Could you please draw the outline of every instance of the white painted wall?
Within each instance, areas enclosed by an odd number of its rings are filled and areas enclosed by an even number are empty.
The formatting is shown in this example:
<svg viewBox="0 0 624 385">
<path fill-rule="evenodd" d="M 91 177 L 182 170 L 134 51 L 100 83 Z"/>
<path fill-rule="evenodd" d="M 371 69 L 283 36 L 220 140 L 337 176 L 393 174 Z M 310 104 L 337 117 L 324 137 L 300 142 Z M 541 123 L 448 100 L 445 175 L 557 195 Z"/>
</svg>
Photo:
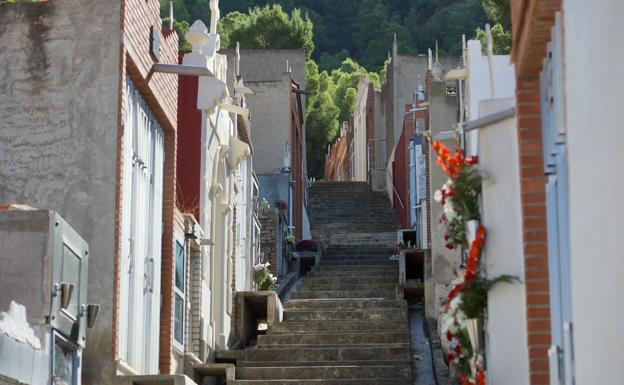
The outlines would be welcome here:
<svg viewBox="0 0 624 385">
<path fill-rule="evenodd" d="M 622 26 L 624 3 L 620 0 L 606 0 L 589 2 L 585 0 L 566 0 L 563 2 L 566 93 L 566 118 L 570 176 L 570 226 L 576 384 L 590 384 L 613 385 L 622 383 L 622 364 L 621 343 L 624 339 L 624 308 L 621 304 L 623 283 L 624 261 L 621 241 L 624 230 L 624 205 L 621 200 L 624 183 L 622 175 L 624 132 L 622 128 L 622 91 L 624 87 L 624 30 Z"/>
<path fill-rule="evenodd" d="M 519 166 L 519 149 L 515 117 L 480 129 L 478 138 L 479 157 L 481 165 L 488 177 L 484 180 L 482 196 L 483 202 L 483 223 L 488 232 L 483 257 L 483 263 L 488 277 L 493 278 L 503 275 L 511 275 L 520 278 L 524 278 L 524 267 Z M 525 290 L 525 283 L 506 284 L 501 282 L 491 290 L 488 297 L 487 356 L 488 374 L 488 383 L 494 384 L 517 385 L 529 384 Z M 515 106 L 515 99 L 512 98 L 481 100 L 479 114 L 486 115 Z"/>
<path fill-rule="evenodd" d="M 466 65 L 468 72 L 468 76 L 466 90 L 466 101 L 468 105 L 468 116 L 467 120 L 473 120 L 480 117 L 479 110 L 479 104 L 481 100 L 496 98 L 507 98 L 515 96 L 515 71 L 508 55 L 493 55 L 492 63 L 494 82 L 494 95 L 492 95 L 488 57 L 482 53 L 482 49 L 480 41 L 476 40 L 469 40 L 467 46 L 467 58 Z M 467 150 L 470 155 L 474 155 L 478 153 L 478 131 L 474 131 L 468 134 L 467 142 L 468 146 Z"/>
<path fill-rule="evenodd" d="M 218 34 L 206 34 L 206 27 L 197 20 L 190 29 L 195 33 L 208 41 L 199 45 L 202 39 L 195 39 L 190 43 L 195 44 L 193 52 L 184 56 L 183 64 L 206 67 L 214 73 L 215 77 L 198 77 L 199 84 L 197 108 L 202 111 L 202 141 L 203 147 L 201 163 L 200 206 L 200 224 L 214 244 L 208 248 L 203 248 L 204 269 L 203 296 L 211 305 L 202 310 L 204 319 L 205 335 L 209 336 L 207 342 L 211 348 L 227 349 L 231 326 L 232 300 L 232 280 L 233 276 L 232 255 L 236 246 L 233 231 L 233 211 L 239 200 L 239 192 L 235 190 L 236 167 L 228 165 L 228 155 L 232 148 L 232 137 L 236 136 L 234 117 L 219 106 L 226 102 L 227 89 L 226 85 L 228 64 L 226 56 L 218 53 L 220 46 L 220 38 Z"/>
<path fill-rule="evenodd" d="M 367 181 L 368 162 L 367 123 L 367 103 L 369 87 L 369 81 L 363 75 L 359 81 L 357 89 L 356 102 L 354 110 L 354 128 L 353 151 L 353 181 Z"/>
</svg>

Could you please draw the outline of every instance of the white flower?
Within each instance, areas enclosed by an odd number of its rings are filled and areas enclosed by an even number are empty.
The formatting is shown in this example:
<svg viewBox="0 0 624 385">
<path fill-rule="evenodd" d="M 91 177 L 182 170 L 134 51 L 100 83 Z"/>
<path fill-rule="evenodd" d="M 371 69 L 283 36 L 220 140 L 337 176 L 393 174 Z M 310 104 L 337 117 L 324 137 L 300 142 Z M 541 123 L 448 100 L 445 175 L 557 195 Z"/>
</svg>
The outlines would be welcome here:
<svg viewBox="0 0 624 385">
<path fill-rule="evenodd" d="M 442 202 L 443 196 L 443 194 L 441 190 L 436 190 L 434 194 L 434 200 L 439 203 Z"/>
<path fill-rule="evenodd" d="M 443 185 L 442 189 L 447 192 L 451 190 L 454 186 L 454 182 L 450 179 L 448 179 L 446 183 Z"/>
<path fill-rule="evenodd" d="M 453 221 L 458 215 L 453 206 L 451 201 L 449 200 L 448 199 L 443 208 L 444 212 L 445 215 L 448 221 Z"/>
</svg>

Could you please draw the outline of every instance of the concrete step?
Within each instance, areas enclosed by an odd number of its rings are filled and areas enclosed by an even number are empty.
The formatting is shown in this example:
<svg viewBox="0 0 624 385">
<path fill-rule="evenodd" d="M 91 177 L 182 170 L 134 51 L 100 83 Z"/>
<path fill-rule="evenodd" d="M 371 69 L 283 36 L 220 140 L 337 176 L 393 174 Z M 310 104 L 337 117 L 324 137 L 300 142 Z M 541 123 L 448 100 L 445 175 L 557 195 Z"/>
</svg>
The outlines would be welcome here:
<svg viewBox="0 0 624 385">
<path fill-rule="evenodd" d="M 405 321 L 393 320 L 371 321 L 334 321 L 328 320 L 326 321 L 296 321 L 280 322 L 275 324 L 267 331 L 267 335 L 276 334 L 310 333 L 343 332 L 378 332 L 381 330 L 390 330 L 394 332 L 408 330 L 408 326 Z"/>
<path fill-rule="evenodd" d="M 352 309 L 340 310 L 333 309 L 329 310 L 286 310 L 284 313 L 284 322 L 295 321 L 310 321 L 331 320 L 354 321 L 366 321 L 389 320 L 402 320 L 407 321 L 407 312 L 394 309 L 370 309 L 358 310 Z"/>
<path fill-rule="evenodd" d="M 366 360 L 344 361 L 337 362 L 317 361 L 298 362 L 296 361 L 237 361 L 237 367 L 278 367 L 301 366 L 327 366 L 331 365 L 338 366 L 397 366 L 410 365 L 410 358 L 408 354 L 405 359 L 397 360 L 383 360 L 379 359 L 375 360 Z"/>
<path fill-rule="evenodd" d="M 358 272 L 366 273 L 373 272 L 386 272 L 390 271 L 398 273 L 399 268 L 398 263 L 395 262 L 391 264 L 376 265 L 360 264 L 336 264 L 332 263 L 326 264 L 322 262 L 322 266 L 316 266 L 312 267 L 312 271 L 317 272 L 328 272 L 341 271 L 348 272 L 349 275 L 358 276 Z"/>
<path fill-rule="evenodd" d="M 383 298 L 392 299 L 396 297 L 396 291 L 370 290 L 355 290 L 333 291 L 303 291 L 297 290 L 291 294 L 291 298 L 296 299 L 308 299 L 331 298 Z"/>
<path fill-rule="evenodd" d="M 291 366 L 287 367 L 242 367 L 236 369 L 236 379 L 246 379 L 263 380 L 268 379 L 311 380 L 322 379 L 326 380 L 347 379 L 407 379 L 411 378 L 411 369 L 407 366 Z"/>
<path fill-rule="evenodd" d="M 397 264 L 395 261 L 390 261 L 389 256 L 384 259 L 327 259 L 323 259 L 321 263 L 324 265 L 360 265 L 358 266 L 366 265 L 370 265 L 375 266 L 373 265 L 383 266 Z"/>
<path fill-rule="evenodd" d="M 293 309 L 307 310 L 320 309 L 401 309 L 407 309 L 407 303 L 402 300 L 388 300 L 366 299 L 292 299 L 285 303 L 284 307 L 286 310 Z"/>
<path fill-rule="evenodd" d="M 331 333 L 322 333 L 304 334 L 300 333 L 294 334 L 268 334 L 258 336 L 257 342 L 259 347 L 270 345 L 282 346 L 291 345 L 308 345 L 351 344 L 355 342 L 362 344 L 383 344 L 404 343 L 409 340 L 409 335 L 407 331 L 401 332 L 380 332 L 369 332 L 359 333 L 353 332 Z"/>
<path fill-rule="evenodd" d="M 331 283 L 327 284 L 319 284 L 309 283 L 305 281 L 297 288 L 297 291 L 346 291 L 350 290 L 355 291 L 374 291 L 378 290 L 387 291 L 391 291 L 395 289 L 397 283 L 384 283 L 372 281 L 358 284 L 340 284 L 342 283 L 335 284 Z"/>
<path fill-rule="evenodd" d="M 368 361 L 381 360 L 385 361 L 400 360 L 409 357 L 409 343 L 402 346 L 388 346 L 380 345 L 362 348 L 358 347 L 316 348 L 293 349 L 284 347 L 247 349 L 245 361 L 282 362 L 330 362 L 337 363 L 343 361 Z"/>
<path fill-rule="evenodd" d="M 311 379 L 309 380 L 228 380 L 228 385 L 321 385 L 319 384 L 326 385 L 412 385 L 412 380 L 400 379 L 360 379 L 338 380 Z"/>
<path fill-rule="evenodd" d="M 325 269 L 322 270 L 318 269 L 310 271 L 306 273 L 306 278 L 311 277 L 320 277 L 324 278 L 335 277 L 352 277 L 365 279 L 366 278 L 372 278 L 391 277 L 398 278 L 399 269 L 386 269 L 378 271 L 372 270 L 367 271 L 365 270 L 329 270 L 330 266 L 325 266 Z"/>
<path fill-rule="evenodd" d="M 398 276 L 392 275 L 378 276 L 372 274 L 366 277 L 356 276 L 357 277 L 349 276 L 306 276 L 304 283 L 307 284 L 364 284 L 372 282 L 384 284 L 384 283 L 388 284 L 392 283 L 397 284 L 398 282 Z"/>
</svg>

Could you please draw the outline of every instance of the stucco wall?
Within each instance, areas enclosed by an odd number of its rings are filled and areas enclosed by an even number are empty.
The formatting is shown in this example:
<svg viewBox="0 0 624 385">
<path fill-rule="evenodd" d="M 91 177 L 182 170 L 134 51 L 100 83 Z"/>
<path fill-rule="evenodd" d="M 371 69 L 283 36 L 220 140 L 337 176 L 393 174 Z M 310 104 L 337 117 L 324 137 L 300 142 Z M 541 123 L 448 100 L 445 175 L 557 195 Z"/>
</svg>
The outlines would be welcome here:
<svg viewBox="0 0 624 385">
<path fill-rule="evenodd" d="M 394 60 L 393 66 L 395 86 L 394 109 L 394 121 L 393 134 L 394 142 L 397 142 L 402 130 L 404 114 L 404 106 L 413 103 L 414 94 L 420 83 L 425 89 L 428 69 L 428 57 L 423 55 L 415 56 L 409 56 L 399 55 Z M 447 70 L 456 68 L 461 65 L 461 57 L 440 57 L 439 62 L 443 70 Z"/>
<path fill-rule="evenodd" d="M 368 156 L 367 129 L 367 104 L 369 97 L 369 82 L 365 77 L 361 77 L 358 83 L 357 88 L 356 100 L 353 115 L 354 126 L 353 153 L 353 181 L 367 181 Z"/>
<path fill-rule="evenodd" d="M 621 149 L 623 141 L 621 91 L 624 85 L 624 48 L 621 43 L 622 39 L 621 17 L 624 13 L 624 2 L 617 0 L 590 2 L 579 0 L 563 0 L 564 22 L 566 118 L 568 145 L 570 204 L 570 226 L 573 310 L 576 384 L 621 384 L 621 358 L 619 341 L 624 340 L 622 324 L 624 309 L 620 304 L 624 263 L 621 246 L 624 211 L 621 194 L 624 189 L 621 164 L 624 156 Z"/>
<path fill-rule="evenodd" d="M 112 357 L 113 266 L 115 245 L 115 205 L 119 72 L 120 32 L 120 3 L 115 1 L 98 1 L 57 0 L 43 3 L 0 5 L 3 21 L 0 26 L 0 200 L 3 204 L 17 202 L 58 211 L 89 243 L 91 252 L 88 299 L 102 305 L 96 329 L 90 330 L 87 336 L 87 350 L 98 347 L 102 364 Z M 88 352 L 84 370 L 89 371 Z"/>
<path fill-rule="evenodd" d="M 286 154 L 290 154 L 291 138 L 290 100 L 291 87 L 289 74 L 283 74 L 282 79 L 275 82 L 250 82 L 246 81 L 246 85 L 254 91 L 255 95 L 248 97 L 247 102 L 252 114 L 252 140 L 254 147 L 254 171 L 258 174 L 268 174 L 285 167 L 284 158 Z M 286 142 L 290 146 L 286 153 Z"/>
<path fill-rule="evenodd" d="M 288 72 L 288 67 L 292 72 L 293 78 L 303 88 L 305 84 L 305 50 L 273 49 L 240 49 L 240 72 L 246 82 L 277 81 L 281 80 L 283 73 Z M 235 54 L 235 50 L 231 49 L 224 49 L 220 51 L 227 56 L 230 64 L 229 73 L 234 73 Z"/>
<path fill-rule="evenodd" d="M 516 119 L 508 119 L 499 123 L 479 129 L 479 161 L 487 177 L 484 181 L 482 194 L 483 210 L 482 222 L 488 231 L 486 244 L 482 258 L 485 270 L 489 278 L 495 278 L 505 274 L 521 278 L 524 274 L 523 242 L 522 235 L 522 216 L 520 203 L 519 148 L 516 126 Z M 524 385 L 529 383 L 529 374 L 526 320 L 525 285 L 523 281 L 511 284 L 501 283 L 494 287 L 488 294 L 487 360 L 488 364 L 488 382 L 494 384 Z M 514 98 L 481 101 L 480 114 L 485 115 L 515 106 Z"/>
<path fill-rule="evenodd" d="M 442 206 L 433 200 L 433 192 L 441 187 L 449 179 L 436 163 L 437 155 L 433 150 L 430 154 L 430 165 L 431 191 L 430 197 L 431 217 L 431 259 L 430 263 L 431 269 L 430 274 L 425 277 L 426 292 L 425 309 L 428 316 L 436 317 L 440 309 L 442 299 L 446 296 L 446 286 L 453 278 L 453 271 L 459 267 L 460 259 L 458 251 L 446 249 L 444 237 L 444 230 L 439 223 L 439 219 L 442 213 Z M 446 95 L 446 82 L 441 82 L 432 82 L 429 87 L 429 125 L 430 131 L 434 137 L 441 132 L 450 130 L 457 121 L 457 97 Z M 455 140 L 445 140 L 441 142 L 452 149 L 455 144 Z"/>
<path fill-rule="evenodd" d="M 490 79 L 490 68 L 487 56 L 483 55 L 480 41 L 476 40 L 468 40 L 467 61 L 468 76 L 466 90 L 466 101 L 468 105 L 468 120 L 476 119 L 480 117 L 479 106 L 480 101 L 492 98 L 507 98 L 515 96 L 515 77 L 514 66 L 511 64 L 509 55 L 493 55 L 492 64 L 492 71 L 494 82 L 494 95 L 492 95 L 492 91 Z M 467 152 L 472 155 L 478 154 L 478 140 L 479 131 L 478 130 L 467 133 Z"/>
</svg>

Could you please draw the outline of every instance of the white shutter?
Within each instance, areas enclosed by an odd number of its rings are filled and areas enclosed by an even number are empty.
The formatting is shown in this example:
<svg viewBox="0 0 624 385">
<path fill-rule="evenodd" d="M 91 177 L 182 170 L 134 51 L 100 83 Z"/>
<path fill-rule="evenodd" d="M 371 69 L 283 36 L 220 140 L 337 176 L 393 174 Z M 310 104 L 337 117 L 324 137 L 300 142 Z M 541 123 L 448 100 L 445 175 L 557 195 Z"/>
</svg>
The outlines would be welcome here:
<svg viewBox="0 0 624 385">
<path fill-rule="evenodd" d="M 129 77 L 128 76 L 126 90 L 127 100 L 124 139 L 124 162 L 122 236 L 122 277 L 120 299 L 120 319 L 119 356 L 138 372 L 148 374 L 158 374 L 158 346 L 160 307 L 160 284 L 163 188 L 164 138 L 163 132 Z"/>
</svg>

